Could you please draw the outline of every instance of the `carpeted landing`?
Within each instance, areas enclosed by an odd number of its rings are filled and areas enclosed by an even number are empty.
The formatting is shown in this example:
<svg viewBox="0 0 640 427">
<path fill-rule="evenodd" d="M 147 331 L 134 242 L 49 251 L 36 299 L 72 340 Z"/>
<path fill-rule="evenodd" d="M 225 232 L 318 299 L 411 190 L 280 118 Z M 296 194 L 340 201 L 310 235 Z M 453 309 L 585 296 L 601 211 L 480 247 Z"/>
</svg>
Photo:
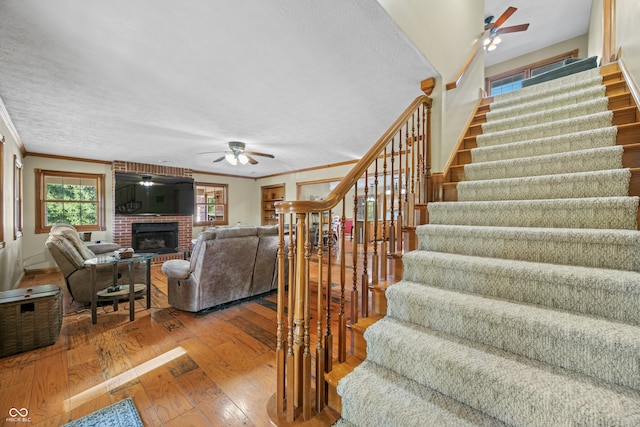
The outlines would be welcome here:
<svg viewBox="0 0 640 427">
<path fill-rule="evenodd" d="M 622 168 L 622 149 L 616 145 L 616 134 L 599 70 L 592 70 L 496 97 L 472 153 L 473 163 L 465 166 L 465 180 L 458 184 L 458 202 L 429 204 L 430 224 L 418 227 L 418 249 L 404 256 L 404 279 L 387 290 L 388 315 L 366 330 L 367 359 L 337 384 L 342 400 L 342 419 L 335 424 L 340 427 L 359 426 L 640 426 L 640 234 L 637 222 L 638 197 L 628 197 L 631 170 Z"/>
</svg>

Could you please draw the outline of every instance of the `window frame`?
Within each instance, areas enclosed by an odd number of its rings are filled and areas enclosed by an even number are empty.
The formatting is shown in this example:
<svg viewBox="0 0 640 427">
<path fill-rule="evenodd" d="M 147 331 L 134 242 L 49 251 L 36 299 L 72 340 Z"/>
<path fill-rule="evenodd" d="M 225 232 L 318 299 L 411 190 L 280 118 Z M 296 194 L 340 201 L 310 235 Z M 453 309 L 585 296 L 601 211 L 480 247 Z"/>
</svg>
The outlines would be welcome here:
<svg viewBox="0 0 640 427">
<path fill-rule="evenodd" d="M 21 238 L 23 234 L 23 164 L 15 153 L 13 157 L 14 162 L 13 177 L 13 227 L 14 231 L 13 236 L 14 240 Z"/>
<path fill-rule="evenodd" d="M 229 197 L 228 184 L 204 182 L 194 182 L 194 188 L 195 192 L 194 197 L 194 207 L 193 226 L 206 226 L 229 225 L 228 211 Z M 217 188 L 223 188 L 223 203 L 216 203 L 216 205 L 222 204 L 224 207 L 224 216 L 222 220 L 215 220 L 198 221 L 198 206 L 206 206 L 210 203 L 198 203 L 198 187 Z"/>
<path fill-rule="evenodd" d="M 571 51 L 552 57 L 521 67 L 490 76 L 485 78 L 485 90 L 488 97 L 492 96 L 491 90 L 491 86 L 493 82 L 517 75 L 517 74 L 524 73 L 524 79 L 531 77 L 532 70 L 550 65 L 557 62 L 572 58 L 576 58 L 580 50 L 576 49 Z"/>
<path fill-rule="evenodd" d="M 106 229 L 105 224 L 105 175 L 101 174 L 57 171 L 37 169 L 35 170 L 36 178 L 36 233 L 49 233 L 51 226 L 45 224 L 45 206 L 46 202 L 45 197 L 45 178 L 52 177 L 82 179 L 87 179 L 96 180 L 97 186 L 97 198 L 96 202 L 97 206 L 97 224 L 85 225 L 79 225 L 71 224 L 79 231 L 103 231 Z"/>
</svg>

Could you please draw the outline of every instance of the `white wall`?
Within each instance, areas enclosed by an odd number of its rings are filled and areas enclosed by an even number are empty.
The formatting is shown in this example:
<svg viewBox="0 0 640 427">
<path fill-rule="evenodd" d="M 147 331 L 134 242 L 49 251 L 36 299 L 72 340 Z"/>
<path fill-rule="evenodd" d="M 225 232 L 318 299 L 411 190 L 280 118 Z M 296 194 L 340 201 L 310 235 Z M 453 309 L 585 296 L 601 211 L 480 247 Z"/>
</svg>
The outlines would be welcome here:
<svg viewBox="0 0 640 427">
<path fill-rule="evenodd" d="M 22 161 L 22 155 L 17 143 L 9 131 L 8 124 L 0 117 L 0 135 L 4 136 L 2 171 L 2 189 L 3 199 L 1 215 L 3 220 L 3 228 L 5 247 L 0 249 L 0 291 L 3 291 L 15 288 L 19 283 L 23 275 L 23 263 L 22 258 L 24 237 L 14 240 L 13 219 L 13 205 L 14 195 L 13 186 L 14 154 Z M 0 108 L 4 110 L 4 105 L 0 99 Z"/>
<path fill-rule="evenodd" d="M 484 80 L 484 60 L 481 50 L 458 88 L 446 92 L 445 86 L 455 75 L 473 49 L 473 43 L 483 32 L 484 1 L 472 0 L 377 0 L 441 75 L 431 96 L 433 100 L 432 121 L 432 172 L 442 171 L 458 142 L 468 119 L 478 99 Z"/>
</svg>

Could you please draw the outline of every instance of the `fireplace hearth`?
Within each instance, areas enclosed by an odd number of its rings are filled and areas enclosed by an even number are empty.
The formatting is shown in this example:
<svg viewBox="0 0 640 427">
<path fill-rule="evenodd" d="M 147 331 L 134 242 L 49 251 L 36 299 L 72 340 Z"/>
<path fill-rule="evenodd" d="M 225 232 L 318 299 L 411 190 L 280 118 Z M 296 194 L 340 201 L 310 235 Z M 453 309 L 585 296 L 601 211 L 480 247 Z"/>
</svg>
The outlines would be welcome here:
<svg viewBox="0 0 640 427">
<path fill-rule="evenodd" d="M 132 223 L 131 228 L 131 240 L 133 249 L 137 252 L 157 253 L 161 254 L 172 253 L 176 253 L 179 245 L 179 227 L 177 222 L 168 222 L 166 223 Z"/>
</svg>

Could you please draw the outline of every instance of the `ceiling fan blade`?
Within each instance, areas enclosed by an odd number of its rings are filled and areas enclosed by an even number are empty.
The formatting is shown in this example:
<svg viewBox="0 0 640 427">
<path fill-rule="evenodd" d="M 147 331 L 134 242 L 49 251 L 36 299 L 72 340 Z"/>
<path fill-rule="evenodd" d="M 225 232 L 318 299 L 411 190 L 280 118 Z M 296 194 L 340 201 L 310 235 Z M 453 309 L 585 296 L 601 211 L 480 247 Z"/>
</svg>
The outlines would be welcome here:
<svg viewBox="0 0 640 427">
<path fill-rule="evenodd" d="M 225 156 L 223 156 L 217 159 L 212 161 L 213 163 L 218 162 L 219 162 L 225 159 Z"/>
<path fill-rule="evenodd" d="M 500 28 L 498 31 L 498 33 L 502 34 L 518 32 L 527 30 L 529 26 L 529 23 L 525 24 L 522 24 L 508 27 Z"/>
<path fill-rule="evenodd" d="M 249 163 L 253 165 L 258 164 L 258 161 L 253 158 L 245 151 L 244 154 L 247 158 L 249 162 Z"/>
<path fill-rule="evenodd" d="M 497 20 L 493 23 L 491 28 L 496 28 L 501 26 L 517 9 L 517 8 L 509 6 L 506 10 Z"/>
<path fill-rule="evenodd" d="M 219 153 L 223 152 L 219 150 L 217 151 L 201 152 L 195 154 L 201 155 L 199 154 L 208 154 Z"/>
<path fill-rule="evenodd" d="M 257 156 L 261 156 L 271 158 L 275 158 L 274 155 L 265 153 L 256 152 L 248 151 L 244 151 L 245 154 L 248 154 Z"/>
</svg>

